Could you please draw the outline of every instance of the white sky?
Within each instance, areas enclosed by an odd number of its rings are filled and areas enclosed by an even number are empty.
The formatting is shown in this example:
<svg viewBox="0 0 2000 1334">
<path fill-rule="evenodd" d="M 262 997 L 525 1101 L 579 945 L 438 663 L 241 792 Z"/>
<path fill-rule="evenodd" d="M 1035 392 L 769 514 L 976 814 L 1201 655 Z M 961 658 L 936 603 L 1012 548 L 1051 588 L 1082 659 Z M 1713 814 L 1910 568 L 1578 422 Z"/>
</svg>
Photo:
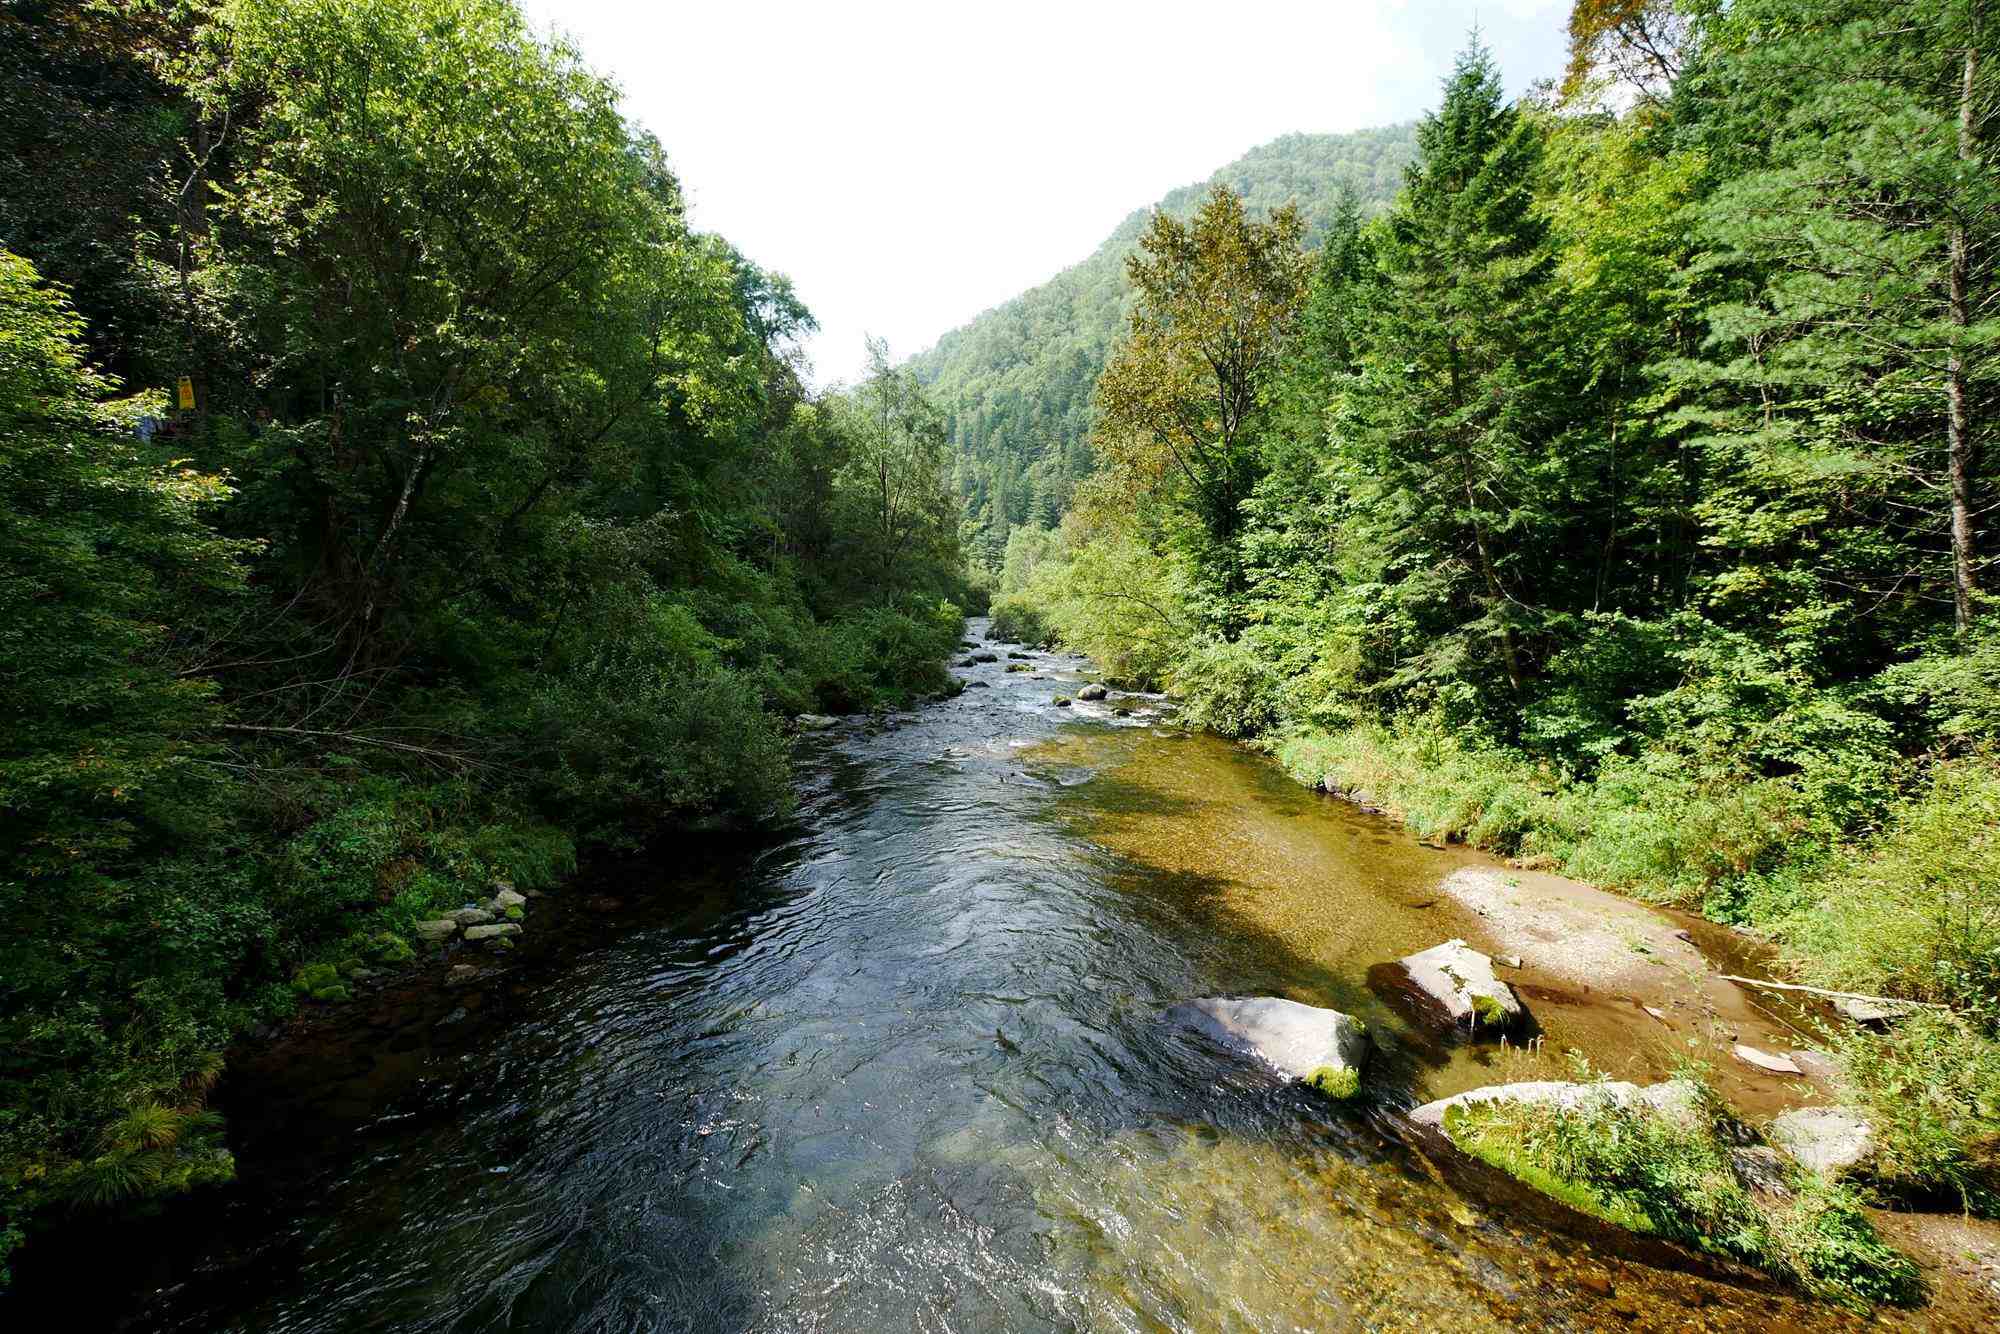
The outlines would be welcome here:
<svg viewBox="0 0 2000 1334">
<path fill-rule="evenodd" d="M 789 275 L 823 327 L 808 348 L 820 383 L 852 378 L 862 364 L 865 333 L 887 338 L 897 359 L 926 349 L 938 336 L 1086 256 L 1125 215 L 1286 132 L 1355 130 L 1412 118 L 1434 103 L 1442 79 L 1475 19 L 1515 92 L 1560 70 L 1569 0 L 1297 0 L 1017 0 L 1004 4 L 728 0 L 521 0 L 536 25 L 560 29 L 625 90 L 627 114 L 659 137 L 685 187 L 695 227 L 721 233 L 756 263 Z"/>
</svg>

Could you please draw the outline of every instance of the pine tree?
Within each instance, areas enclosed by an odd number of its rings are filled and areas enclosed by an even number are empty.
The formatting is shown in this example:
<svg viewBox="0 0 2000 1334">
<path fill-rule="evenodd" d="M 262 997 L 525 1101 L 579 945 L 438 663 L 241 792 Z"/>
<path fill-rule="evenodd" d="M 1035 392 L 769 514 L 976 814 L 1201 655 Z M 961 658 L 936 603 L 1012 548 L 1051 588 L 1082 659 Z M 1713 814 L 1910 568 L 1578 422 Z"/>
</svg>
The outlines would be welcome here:
<svg viewBox="0 0 2000 1334">
<path fill-rule="evenodd" d="M 1764 167 L 1728 184 L 1706 212 L 1709 261 L 1763 276 L 1748 297 L 1709 312 L 1726 359 L 1717 373 L 1721 397 L 1741 409 L 1725 426 L 1762 461 L 1812 459 L 1808 473 L 1844 471 L 1875 493 L 1913 478 L 1913 493 L 1884 503 L 1919 506 L 1927 519 L 1913 536 L 1919 559 L 1952 602 L 1960 630 L 1971 624 L 1979 599 L 1978 515 L 1985 503 L 1978 458 L 2000 390 L 2000 251 L 2000 179 L 1986 150 L 1999 95 L 1985 51 L 2000 21 L 1987 0 L 1751 0 L 1733 7 L 1717 41 L 1733 78 L 1725 87 L 1789 95 L 1791 104 L 1776 124 L 1746 127 Z"/>
<path fill-rule="evenodd" d="M 1361 337 L 1366 365 L 1335 428 L 1354 486 L 1381 549 L 1383 579 L 1428 643 L 1431 668 L 1457 672 L 1475 644 L 1491 642 L 1516 696 L 1530 671 L 1524 639 L 1532 613 L 1525 586 L 1563 503 L 1545 492 L 1543 471 L 1564 424 L 1551 281 L 1552 260 L 1534 193 L 1542 143 L 1536 126 L 1505 101 L 1497 68 L 1475 37 L 1447 81 L 1442 106 L 1419 126 L 1419 160 L 1409 168 L 1406 190 L 1378 240 L 1381 275 Z"/>
</svg>

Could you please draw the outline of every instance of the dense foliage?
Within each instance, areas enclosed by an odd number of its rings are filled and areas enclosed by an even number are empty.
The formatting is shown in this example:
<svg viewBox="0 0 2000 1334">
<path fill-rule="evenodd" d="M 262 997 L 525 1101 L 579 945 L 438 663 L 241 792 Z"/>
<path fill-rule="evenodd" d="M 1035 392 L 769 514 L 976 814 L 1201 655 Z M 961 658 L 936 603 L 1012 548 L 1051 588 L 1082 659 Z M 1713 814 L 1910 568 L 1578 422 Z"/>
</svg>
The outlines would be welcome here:
<svg viewBox="0 0 2000 1334">
<path fill-rule="evenodd" d="M 1092 255 L 1043 284 L 951 332 L 910 364 L 945 409 L 955 453 L 955 482 L 967 510 L 967 552 L 980 567 L 997 572 L 1010 531 L 1021 524 L 1054 525 L 1070 507 L 1077 484 L 1092 471 L 1093 389 L 1135 299 L 1125 265 L 1155 213 L 1187 219 L 1210 189 L 1221 185 L 1241 199 L 1250 215 L 1263 217 L 1288 204 L 1297 205 L 1310 240 L 1334 222 L 1344 198 L 1369 213 L 1380 212 L 1395 194 L 1414 145 L 1411 125 L 1341 134 L 1291 134 L 1256 148 L 1202 183 L 1173 190 L 1153 207 L 1133 212 Z"/>
<path fill-rule="evenodd" d="M 1741 1132 L 1705 1083 L 1686 1077 L 1687 1106 L 1668 1114 L 1622 1104 L 1608 1094 L 1582 1096 L 1573 1106 L 1500 1100 L 1451 1107 L 1444 1128 L 1459 1146 L 1584 1213 L 1727 1259 L 1750 1263 L 1840 1303 L 1864 1307 L 1872 1301 L 1911 1305 L 1922 1295 L 1918 1266 L 1879 1238 L 1868 1220 L 1860 1194 L 1850 1184 L 1826 1182 L 1796 1166 L 1785 1172 L 1782 1194 L 1747 1190 L 1732 1161 Z"/>
<path fill-rule="evenodd" d="M 232 1171 L 204 1097 L 232 1036 L 309 996 L 337 998 L 360 969 L 410 958 L 409 926 L 507 880 L 526 889 L 559 879 L 585 846 L 782 817 L 790 798 L 785 718 L 802 710 L 865 710 L 948 688 L 943 661 L 960 634 L 958 519 L 941 416 L 910 375 L 880 363 L 866 384 L 816 400 L 804 387 L 794 348 L 812 321 L 785 281 L 688 226 L 661 147 L 623 121 L 615 91 L 562 45 L 533 37 L 507 0 L 274 0 L 113 5 L 76 1 L 11 7 L 0 19 L 7 166 L 0 187 L 0 635 L 0 1154 L 0 1257 L 47 1211 L 158 1196 Z"/>
<path fill-rule="evenodd" d="M 2000 92 L 1971 0 L 1589 3 L 1577 4 L 1567 87 L 1508 102 L 1490 57 L 1474 44 L 1448 77 L 1393 207 L 1372 221 L 1350 209 L 1323 228 L 1308 288 L 1269 321 L 1283 347 L 1230 391 L 1223 359 L 1158 355 L 1202 318 L 1142 295 L 1098 391 L 1093 474 L 1059 525 L 1016 526 L 1005 547 L 996 609 L 1012 626 L 1095 653 L 1116 676 L 1177 691 L 1189 722 L 1265 743 L 1307 782 L 1370 793 L 1423 828 L 1772 931 L 1810 980 L 1948 1007 L 1888 1038 L 1845 1041 L 1856 1088 L 1886 1122 L 1889 1180 L 1995 1206 L 2000 1144 L 2000 888 L 1990 855 L 2000 783 L 2000 633 L 1990 608 L 1991 423 L 1995 409 L 2000 180 L 1990 138 Z M 1266 225 L 1217 194 L 1192 223 L 1150 227 L 1129 270 L 1134 287 L 1207 303 L 1214 328 L 1273 302 Z M 1182 411 L 1174 450 L 1145 407 L 1230 397 L 1256 405 L 1243 430 Z M 1227 451 L 1233 512 L 1222 516 L 1206 462 Z"/>
</svg>

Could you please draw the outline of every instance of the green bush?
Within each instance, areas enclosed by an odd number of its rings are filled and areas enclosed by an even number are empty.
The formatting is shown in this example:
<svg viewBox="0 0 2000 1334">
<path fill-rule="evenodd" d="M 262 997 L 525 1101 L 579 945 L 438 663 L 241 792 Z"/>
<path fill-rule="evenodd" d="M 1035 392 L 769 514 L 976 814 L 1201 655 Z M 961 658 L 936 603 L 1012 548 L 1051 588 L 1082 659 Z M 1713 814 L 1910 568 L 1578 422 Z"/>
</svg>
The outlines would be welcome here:
<svg viewBox="0 0 2000 1334">
<path fill-rule="evenodd" d="M 1847 859 L 1822 880 L 1811 903 L 1779 924 L 1782 935 L 1812 979 L 1835 988 L 1941 1002 L 1974 1012 L 1988 1028 L 2000 1027 L 2000 770 L 1983 758 L 1970 758 L 1938 765 L 1925 787 L 1893 809 L 1885 829 L 1857 856 Z"/>
<path fill-rule="evenodd" d="M 1865 1109 L 1876 1136 L 1878 1156 L 1874 1174 L 1887 1186 L 1916 1195 L 1952 1197 L 1966 1208 L 1988 1217 L 2000 1216 L 2000 1045 L 1963 1016 L 1928 1010 L 1901 1021 L 1888 1035 L 1846 1031 L 1835 1036 L 1844 1084 Z"/>
<path fill-rule="evenodd" d="M 1172 668 L 1166 684 L 1180 700 L 1179 718 L 1185 725 L 1236 738 L 1257 736 L 1278 723 L 1281 707 L 1279 695 L 1282 678 L 1248 641 L 1205 640 L 1193 646 Z"/>
<path fill-rule="evenodd" d="M 990 633 L 995 639 L 1041 646 L 1053 643 L 1053 631 L 1047 619 L 1031 598 L 1016 592 L 997 599 L 992 603 Z"/>
<path fill-rule="evenodd" d="M 1575 1107 L 1496 1101 L 1455 1106 L 1446 1113 L 1446 1131 L 1460 1148 L 1567 1204 L 1614 1224 L 1767 1270 L 1821 1296 L 1845 1302 L 1914 1303 L 1921 1291 L 1916 1265 L 1876 1236 L 1854 1191 L 1795 1170 L 1788 1177 L 1789 1197 L 1781 1201 L 1756 1198 L 1741 1185 L 1731 1165 L 1729 1144 L 1720 1131 L 1721 1105 L 1703 1088 L 1700 1115 L 1688 1121 L 1642 1108 L 1625 1109 L 1607 1098 Z"/>
</svg>

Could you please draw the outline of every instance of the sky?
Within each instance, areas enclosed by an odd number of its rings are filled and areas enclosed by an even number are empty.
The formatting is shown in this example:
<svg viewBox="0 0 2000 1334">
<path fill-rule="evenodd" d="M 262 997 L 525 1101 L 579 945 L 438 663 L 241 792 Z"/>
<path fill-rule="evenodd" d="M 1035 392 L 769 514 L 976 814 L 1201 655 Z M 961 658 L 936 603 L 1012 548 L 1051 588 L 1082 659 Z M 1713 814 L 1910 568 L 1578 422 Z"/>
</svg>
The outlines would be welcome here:
<svg viewBox="0 0 2000 1334">
<path fill-rule="evenodd" d="M 1342 132 L 1412 119 L 1434 104 L 1442 80 L 1475 21 L 1515 93 L 1561 69 L 1568 0 L 1205 0 L 1014 0 L 1010 3 L 801 3 L 779 0 L 520 0 L 536 28 L 568 35 L 591 65 L 623 88 L 627 116 L 659 137 L 684 187 L 695 227 L 720 233 L 756 264 L 788 275 L 822 326 L 806 347 L 819 385 L 854 379 L 865 361 L 864 337 L 883 337 L 898 360 L 926 349 L 941 335 L 1085 257 L 1132 211 L 1287 132 Z"/>
</svg>

